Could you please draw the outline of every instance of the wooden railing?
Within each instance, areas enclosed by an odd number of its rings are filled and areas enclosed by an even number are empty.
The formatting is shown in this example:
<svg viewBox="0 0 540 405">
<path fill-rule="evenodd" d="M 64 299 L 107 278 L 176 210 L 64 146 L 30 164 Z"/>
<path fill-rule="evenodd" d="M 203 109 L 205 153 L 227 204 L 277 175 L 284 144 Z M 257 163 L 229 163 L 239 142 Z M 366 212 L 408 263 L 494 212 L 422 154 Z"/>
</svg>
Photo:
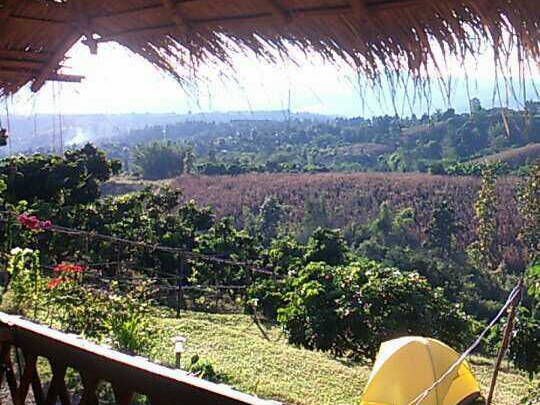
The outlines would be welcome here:
<svg viewBox="0 0 540 405">
<path fill-rule="evenodd" d="M 13 404 L 18 405 L 34 402 L 38 405 L 53 405 L 59 402 L 63 405 L 98 405 L 98 386 L 103 382 L 108 382 L 113 391 L 112 400 L 119 405 L 129 405 L 138 394 L 142 394 L 151 405 L 268 405 L 275 402 L 262 400 L 252 396 L 238 392 L 229 387 L 212 383 L 192 376 L 184 371 L 169 368 L 152 363 L 145 359 L 124 354 L 84 340 L 74 335 L 67 334 L 0 312 L 0 386 L 7 387 Z M 77 389 L 66 383 L 66 371 L 73 368 L 80 376 L 81 387 Z M 41 365 L 46 360 L 51 365 L 48 373 L 43 372 Z"/>
</svg>

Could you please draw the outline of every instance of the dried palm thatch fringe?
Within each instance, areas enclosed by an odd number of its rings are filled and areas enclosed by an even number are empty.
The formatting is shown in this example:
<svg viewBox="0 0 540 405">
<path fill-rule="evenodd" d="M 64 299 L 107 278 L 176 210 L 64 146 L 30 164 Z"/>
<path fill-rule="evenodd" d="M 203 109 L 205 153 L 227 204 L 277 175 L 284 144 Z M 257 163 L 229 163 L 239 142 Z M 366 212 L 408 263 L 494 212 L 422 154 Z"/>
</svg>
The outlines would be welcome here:
<svg viewBox="0 0 540 405">
<path fill-rule="evenodd" d="M 0 94 L 13 93 L 30 82 L 34 91 L 38 91 L 46 80 L 80 81 L 82 77 L 61 74 L 61 65 L 68 50 L 81 38 L 96 53 L 99 43 L 110 41 L 118 42 L 182 82 L 188 69 L 196 70 L 200 64 L 231 64 L 230 55 L 236 51 L 251 51 L 266 61 L 277 62 L 283 57 L 291 57 L 291 50 L 295 47 L 307 52 L 316 52 L 330 62 L 347 62 L 359 69 L 366 78 L 376 81 L 383 75 L 404 75 L 419 81 L 429 76 L 428 66 L 440 67 L 445 60 L 437 60 L 434 54 L 452 55 L 462 60 L 469 55 L 477 54 L 480 47 L 489 46 L 494 52 L 496 60 L 502 61 L 517 52 L 521 60 L 530 60 L 537 66 L 540 62 L 540 0 L 136 0 L 0 0 Z"/>
</svg>

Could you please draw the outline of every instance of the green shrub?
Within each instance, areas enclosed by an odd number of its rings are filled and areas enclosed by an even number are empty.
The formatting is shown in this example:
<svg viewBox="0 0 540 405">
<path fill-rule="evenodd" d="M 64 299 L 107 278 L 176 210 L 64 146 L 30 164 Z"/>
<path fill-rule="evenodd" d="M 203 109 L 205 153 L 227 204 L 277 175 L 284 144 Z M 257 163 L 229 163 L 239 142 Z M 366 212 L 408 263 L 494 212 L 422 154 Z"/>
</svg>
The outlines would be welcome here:
<svg viewBox="0 0 540 405">
<path fill-rule="evenodd" d="M 13 248 L 8 258 L 7 271 L 10 277 L 9 283 L 3 298 L 9 300 L 9 310 L 31 316 L 35 317 L 43 302 L 42 295 L 45 288 L 45 282 L 41 274 L 39 252 L 29 249 Z M 3 302 L 4 307 L 6 302 Z"/>
<path fill-rule="evenodd" d="M 109 179 L 111 175 L 118 172 L 120 168 L 119 162 L 115 160 L 107 160 L 104 153 L 89 143 L 80 149 L 66 151 L 62 157 L 58 156 L 37 154 L 30 156 L 17 155 L 0 160 L 0 175 L 5 177 L 5 181 L 7 185 L 6 199 L 13 204 L 23 200 L 30 202 L 42 201 L 59 205 L 71 205 L 95 201 L 99 196 L 99 187 L 100 183 Z"/>
<path fill-rule="evenodd" d="M 442 289 L 431 287 L 427 280 L 415 272 L 403 272 L 395 268 L 386 268 L 377 263 L 363 260 L 346 266 L 333 267 L 320 263 L 310 263 L 291 279 L 291 288 L 285 299 L 286 306 L 278 310 L 278 321 L 287 333 L 290 342 L 314 349 L 329 351 L 337 355 L 347 355 L 353 357 L 373 357 L 383 341 L 405 335 L 422 335 L 439 339 L 458 349 L 469 343 L 471 336 L 471 321 L 459 305 L 451 304 L 444 296 Z"/>
<path fill-rule="evenodd" d="M 174 177 L 183 173 L 186 168 L 186 151 L 179 145 L 170 141 L 162 142 L 154 142 L 148 145 L 141 145 L 136 148 L 135 155 L 135 164 L 138 168 L 145 179 L 150 179 L 154 180 Z"/>
<path fill-rule="evenodd" d="M 309 238 L 306 250 L 305 260 L 308 262 L 323 262 L 332 265 L 337 265 L 342 264 L 346 261 L 347 247 L 344 239 L 340 231 L 319 227 L 313 233 Z"/>
</svg>

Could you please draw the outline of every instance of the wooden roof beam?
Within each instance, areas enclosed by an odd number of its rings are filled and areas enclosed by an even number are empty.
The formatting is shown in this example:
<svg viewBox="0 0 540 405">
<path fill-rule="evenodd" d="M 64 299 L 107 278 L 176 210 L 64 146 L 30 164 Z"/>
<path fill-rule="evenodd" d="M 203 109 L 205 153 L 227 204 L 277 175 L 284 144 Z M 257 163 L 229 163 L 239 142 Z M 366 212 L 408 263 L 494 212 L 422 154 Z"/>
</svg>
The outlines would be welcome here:
<svg viewBox="0 0 540 405">
<path fill-rule="evenodd" d="M 163 6 L 167 12 L 171 15 L 172 19 L 178 30 L 180 34 L 184 35 L 188 35 L 192 30 L 191 24 L 187 20 L 180 12 L 177 4 L 172 0 L 161 0 Z"/>
<path fill-rule="evenodd" d="M 31 85 L 31 89 L 34 93 L 40 90 L 49 76 L 54 73 L 59 67 L 60 62 L 65 58 L 65 54 L 74 46 L 81 37 L 80 29 L 70 32 L 61 44 L 52 55 L 43 68 L 37 76 L 35 80 Z"/>
<path fill-rule="evenodd" d="M 22 60 L 29 60 L 41 62 L 46 62 L 51 55 L 46 52 L 38 52 L 19 50 L 0 48 L 0 58 L 4 58 Z"/>
<path fill-rule="evenodd" d="M 271 10 L 272 14 L 281 20 L 285 23 L 287 23 L 291 22 L 292 18 L 291 13 L 286 9 L 276 0 L 264 0 L 264 1 Z"/>
<path fill-rule="evenodd" d="M 28 69 L 40 69 L 43 65 L 44 62 L 35 61 L 31 60 L 11 59 L 7 58 L 2 58 L 0 55 L 0 67 L 8 67 Z"/>
<path fill-rule="evenodd" d="M 370 12 L 368 9 L 367 1 L 365 0 L 351 0 L 351 6 L 353 11 L 356 16 L 363 18 L 367 18 Z"/>
<path fill-rule="evenodd" d="M 5 1 L 3 2 L 4 6 L 0 9 L 0 24 L 5 24 L 5 22 L 9 19 L 11 15 L 16 9 L 16 8 L 20 6 L 21 2 L 15 0 L 15 1 L 11 0 L 13 1 Z"/>
<path fill-rule="evenodd" d="M 80 75 L 65 74 L 59 73 L 54 73 L 49 75 L 46 79 L 46 81 L 68 82 L 69 83 L 81 83 L 85 78 L 84 76 Z"/>
<path fill-rule="evenodd" d="M 369 6 L 367 0 L 350 0 L 352 9 L 355 16 L 357 17 L 363 22 L 370 28 L 375 28 L 375 25 L 373 21 L 373 13 L 372 6 Z"/>
<path fill-rule="evenodd" d="M 267 21 L 272 22 L 275 18 L 275 14 L 271 12 L 262 12 L 257 14 L 247 15 L 238 15 L 227 17 L 220 17 L 204 19 L 190 20 L 189 23 L 194 28 L 201 27 L 208 28 L 220 26 L 250 24 Z M 164 25 L 150 26 L 127 30 L 108 34 L 96 39 L 97 42 L 108 42 L 132 38 L 141 35 L 160 35 L 174 32 L 177 24 L 162 24 Z M 349 15 L 353 11 L 353 7 L 352 3 L 342 5 L 289 9 L 288 13 L 296 19 L 309 18 L 332 15 Z M 364 7 L 368 11 L 367 15 L 371 14 L 394 7 L 398 4 L 403 7 L 416 7 L 421 6 L 423 0 L 388 0 L 387 2 L 381 3 L 371 3 L 365 2 L 358 7 Z M 135 9 L 131 11 L 121 12 L 127 18 L 135 13 L 143 12 L 143 9 Z M 360 14 L 366 16 L 362 8 L 360 8 Z M 188 1 L 206 1 L 204 0 L 185 0 Z M 151 8 L 152 10 L 155 6 L 146 6 Z"/>
<path fill-rule="evenodd" d="M 98 43 L 114 41 L 122 40 L 131 38 L 135 36 L 142 35 L 159 35 L 174 31 L 177 28 L 175 24 L 165 24 L 167 25 L 154 26 L 135 29 L 123 31 L 117 33 L 113 33 L 109 35 L 104 35 L 96 39 Z"/>
<path fill-rule="evenodd" d="M 16 0 L 12 0 L 10 3 L 6 0 L 3 3 L 4 7 L 0 9 L 0 39 L 4 33 L 7 29 L 8 24 L 8 20 L 12 17 L 16 10 L 27 2 L 27 0 L 18 1 Z"/>
<path fill-rule="evenodd" d="M 74 22 L 65 20 L 54 20 L 45 18 L 41 18 L 23 15 L 14 15 L 14 14 L 9 17 L 11 20 L 29 24 L 30 23 L 35 24 L 50 25 L 59 26 L 59 27 L 63 26 L 65 27 L 72 26 Z"/>
<path fill-rule="evenodd" d="M 0 67 L 0 81 L 4 78 L 14 78 L 25 79 L 34 74 L 33 71 L 14 70 L 7 68 Z M 80 83 L 84 78 L 84 76 L 58 73 L 52 73 L 46 77 L 46 81 L 56 81 L 76 83 Z"/>
</svg>

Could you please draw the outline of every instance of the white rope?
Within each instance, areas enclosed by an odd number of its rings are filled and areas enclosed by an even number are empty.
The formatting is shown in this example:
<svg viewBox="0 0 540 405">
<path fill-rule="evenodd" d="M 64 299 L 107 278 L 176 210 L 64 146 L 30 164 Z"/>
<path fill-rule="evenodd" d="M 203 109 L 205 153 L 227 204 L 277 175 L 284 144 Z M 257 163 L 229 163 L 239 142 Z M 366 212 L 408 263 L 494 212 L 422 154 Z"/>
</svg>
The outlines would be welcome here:
<svg viewBox="0 0 540 405">
<path fill-rule="evenodd" d="M 519 294 L 521 293 L 521 288 L 518 283 L 513 289 L 509 295 L 507 300 L 499 312 L 490 322 L 470 347 L 465 351 L 462 354 L 450 367 L 446 372 L 429 387 L 406 405 L 418 405 L 442 382 L 450 375 L 452 374 L 455 369 L 461 365 L 461 364 L 481 342 L 487 333 L 498 321 L 505 313 L 508 308 Z"/>
</svg>

